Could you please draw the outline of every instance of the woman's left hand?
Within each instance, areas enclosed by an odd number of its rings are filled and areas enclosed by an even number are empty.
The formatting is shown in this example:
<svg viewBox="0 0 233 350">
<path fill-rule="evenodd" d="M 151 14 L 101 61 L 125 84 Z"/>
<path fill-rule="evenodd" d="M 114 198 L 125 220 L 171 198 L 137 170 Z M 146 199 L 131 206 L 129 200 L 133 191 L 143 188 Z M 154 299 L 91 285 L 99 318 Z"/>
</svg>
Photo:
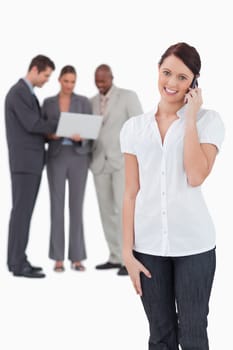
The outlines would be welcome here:
<svg viewBox="0 0 233 350">
<path fill-rule="evenodd" d="M 70 137 L 73 141 L 78 142 L 83 140 L 80 136 L 79 134 L 75 134 Z"/>
</svg>

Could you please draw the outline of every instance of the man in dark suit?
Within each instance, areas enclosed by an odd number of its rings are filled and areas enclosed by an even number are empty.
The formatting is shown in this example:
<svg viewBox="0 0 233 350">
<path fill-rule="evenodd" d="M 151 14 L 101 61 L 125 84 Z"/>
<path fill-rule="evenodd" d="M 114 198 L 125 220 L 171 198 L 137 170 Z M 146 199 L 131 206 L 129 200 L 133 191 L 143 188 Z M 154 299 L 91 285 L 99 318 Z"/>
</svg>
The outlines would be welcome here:
<svg viewBox="0 0 233 350">
<path fill-rule="evenodd" d="M 55 131 L 57 123 L 57 119 L 44 120 L 42 117 L 40 106 L 33 90 L 34 87 L 42 87 L 48 80 L 55 67 L 54 63 L 47 57 L 42 55 L 38 55 L 32 59 L 27 73 L 25 78 L 19 80 L 9 91 L 6 97 L 5 104 L 5 111 L 6 131 L 9 154 L 9 159 L 12 188 L 12 207 L 9 225 L 8 250 L 8 257 L 7 262 L 9 270 L 15 276 L 19 276 L 37 278 L 45 277 L 41 267 L 32 266 L 28 260 L 25 252 L 28 244 L 30 223 L 41 180 L 41 176 L 45 160 L 45 149 L 44 145 L 45 141 L 44 135 Z"/>
</svg>

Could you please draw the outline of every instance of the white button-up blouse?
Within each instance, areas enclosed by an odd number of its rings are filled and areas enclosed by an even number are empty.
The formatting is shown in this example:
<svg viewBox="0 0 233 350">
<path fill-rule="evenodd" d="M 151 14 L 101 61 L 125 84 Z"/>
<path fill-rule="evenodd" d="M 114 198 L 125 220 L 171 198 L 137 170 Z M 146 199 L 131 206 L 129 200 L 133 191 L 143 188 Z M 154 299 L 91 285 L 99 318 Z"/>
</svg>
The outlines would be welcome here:
<svg viewBox="0 0 233 350">
<path fill-rule="evenodd" d="M 168 129 L 162 145 L 161 137 L 155 117 L 155 111 L 131 118 L 125 122 L 120 133 L 121 149 L 122 153 L 129 153 L 135 155 L 138 160 L 140 188 L 136 198 L 134 229 L 134 250 L 148 254 L 163 256 L 183 256 L 201 253 L 209 250 L 215 247 L 215 229 L 203 198 L 200 186 L 193 187 L 188 184 L 183 162 L 184 132 L 184 106 L 177 113 L 179 119 L 175 120 Z M 224 137 L 224 126 L 217 111 L 201 109 L 198 114 L 197 121 L 197 126 L 200 143 L 206 143 L 215 144 L 219 151 Z"/>
</svg>

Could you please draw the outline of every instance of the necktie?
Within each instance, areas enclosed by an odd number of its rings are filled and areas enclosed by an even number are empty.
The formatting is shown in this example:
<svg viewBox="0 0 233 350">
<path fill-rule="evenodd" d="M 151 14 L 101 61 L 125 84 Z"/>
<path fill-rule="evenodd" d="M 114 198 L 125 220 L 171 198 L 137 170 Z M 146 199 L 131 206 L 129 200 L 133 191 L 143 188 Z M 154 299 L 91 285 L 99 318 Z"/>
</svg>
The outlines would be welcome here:
<svg viewBox="0 0 233 350">
<path fill-rule="evenodd" d="M 40 110 L 40 104 L 35 94 L 32 94 L 33 97 L 39 110 Z"/>
<path fill-rule="evenodd" d="M 103 116 L 105 115 L 108 99 L 108 97 L 103 95 L 101 95 L 100 102 L 100 115 L 104 115 Z"/>
</svg>

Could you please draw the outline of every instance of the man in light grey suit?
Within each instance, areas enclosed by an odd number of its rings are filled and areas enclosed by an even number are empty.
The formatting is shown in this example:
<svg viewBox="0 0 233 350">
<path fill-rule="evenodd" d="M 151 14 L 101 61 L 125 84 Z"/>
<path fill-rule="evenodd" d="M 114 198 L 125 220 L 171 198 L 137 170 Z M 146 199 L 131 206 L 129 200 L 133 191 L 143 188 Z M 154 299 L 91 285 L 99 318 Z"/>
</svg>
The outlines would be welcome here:
<svg viewBox="0 0 233 350">
<path fill-rule="evenodd" d="M 124 162 L 120 147 L 119 135 L 123 124 L 128 118 L 142 113 L 141 105 L 135 92 L 128 90 L 119 88 L 113 85 L 113 77 L 111 69 L 108 65 L 103 64 L 98 66 L 95 72 L 95 82 L 98 89 L 99 93 L 91 99 L 92 105 L 93 113 L 103 115 L 103 124 L 98 139 L 94 141 L 91 165 L 90 167 L 93 173 L 100 213 L 104 232 L 110 253 L 108 261 L 95 267 L 100 270 L 115 268 L 119 268 L 117 275 L 127 275 L 127 271 L 122 263 L 122 208 L 124 185 Z"/>
<path fill-rule="evenodd" d="M 9 270 L 15 276 L 19 276 L 31 278 L 40 278 L 46 276 L 41 272 L 42 268 L 33 266 L 29 262 L 25 253 L 29 237 L 29 230 L 31 218 L 40 185 L 41 176 L 45 160 L 45 150 L 44 146 L 45 142 L 44 134 L 51 133 L 55 131 L 58 119 L 54 118 L 48 121 L 42 118 L 41 110 L 33 89 L 35 87 L 42 87 L 48 80 L 55 67 L 54 63 L 47 57 L 42 55 L 38 55 L 32 59 L 26 77 L 18 81 L 9 91 L 6 97 L 5 104 L 5 112 L 6 128 L 12 188 L 12 208 L 9 226 L 8 249 L 8 258 L 7 262 Z"/>
</svg>

